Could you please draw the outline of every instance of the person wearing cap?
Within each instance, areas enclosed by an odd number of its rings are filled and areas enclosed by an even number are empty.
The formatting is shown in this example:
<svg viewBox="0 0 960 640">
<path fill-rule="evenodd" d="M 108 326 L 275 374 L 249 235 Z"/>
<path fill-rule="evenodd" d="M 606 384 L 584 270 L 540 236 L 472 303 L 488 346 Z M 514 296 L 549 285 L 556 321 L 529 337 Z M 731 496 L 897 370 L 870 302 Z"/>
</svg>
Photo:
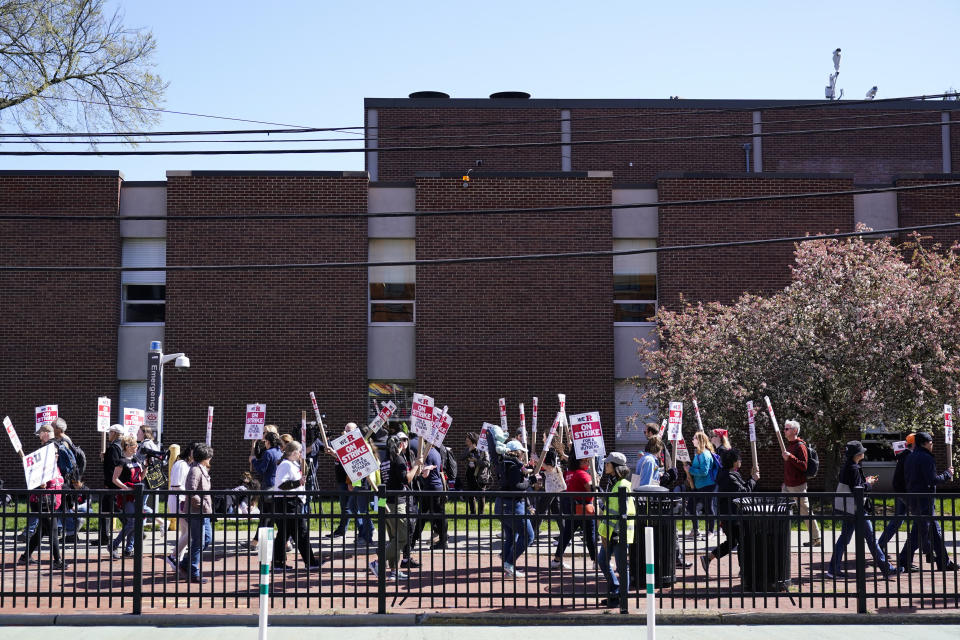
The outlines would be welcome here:
<svg viewBox="0 0 960 640">
<path fill-rule="evenodd" d="M 28 501 L 28 509 L 31 514 L 38 514 L 28 516 L 26 532 L 27 546 L 26 551 L 18 559 L 19 564 L 29 564 L 32 560 L 33 552 L 39 548 L 43 532 L 47 533 L 49 541 L 52 561 L 50 566 L 54 569 L 63 569 L 64 562 L 61 556 L 58 533 L 59 523 L 58 512 L 61 506 L 61 493 L 51 494 L 30 494 Z M 50 423 L 45 423 L 38 429 L 37 435 L 43 447 L 53 442 L 54 431 Z M 64 481 L 58 467 L 54 465 L 54 476 L 43 485 L 43 489 L 60 491 Z M 57 455 L 55 448 L 49 451 L 48 455 Z"/>
<path fill-rule="evenodd" d="M 931 494 L 935 493 L 937 486 L 952 479 L 954 470 L 951 465 L 942 474 L 937 474 L 935 460 L 933 454 L 933 439 L 929 432 L 917 432 L 915 436 L 915 447 L 906 460 L 904 469 L 907 493 L 928 494 L 910 498 L 908 504 L 910 514 L 914 516 L 909 538 L 899 554 L 899 566 L 905 571 L 911 570 L 914 552 L 929 543 L 937 569 L 943 571 L 957 571 L 958 565 L 949 558 L 939 525 L 933 517 L 935 508 L 935 499 Z"/>
<path fill-rule="evenodd" d="M 621 504 L 620 494 L 621 490 L 629 494 L 631 489 L 631 473 L 625 456 L 618 452 L 612 452 L 603 460 L 604 468 L 604 475 L 612 479 L 613 483 L 610 490 L 611 496 L 607 498 L 605 514 L 598 524 L 598 533 L 601 543 L 598 553 L 597 563 L 608 584 L 607 606 L 618 606 L 620 597 L 620 583 L 629 585 L 629 560 L 622 567 L 618 565 L 616 574 L 611 570 L 610 561 L 622 550 L 624 557 L 628 559 L 627 547 L 634 543 L 634 530 L 636 510 L 633 498 L 627 495 Z M 621 538 L 619 517 L 625 511 L 627 515 L 627 524 L 626 539 Z M 617 573 L 622 574 L 618 580 Z"/>
<path fill-rule="evenodd" d="M 378 576 L 380 562 L 387 560 L 387 577 L 397 580 L 407 579 L 407 574 L 400 569 L 400 557 L 408 541 L 407 498 L 390 495 L 378 506 L 383 513 L 397 515 L 384 520 L 389 540 L 386 545 L 384 558 L 378 558 L 370 563 L 369 568 L 374 575 Z M 386 445 L 387 455 L 381 464 L 381 472 L 386 484 L 387 492 L 411 491 L 413 481 L 421 469 L 419 460 L 408 455 L 409 439 L 406 433 L 400 431 L 388 438 Z"/>
<path fill-rule="evenodd" d="M 109 489 L 114 487 L 113 480 L 114 470 L 122 464 L 123 452 L 119 439 L 126 433 L 122 424 L 112 424 L 107 431 L 107 446 L 105 452 L 101 454 L 104 487 Z M 114 538 L 111 534 L 112 520 L 115 504 L 114 496 L 110 494 L 102 494 L 100 501 L 99 538 L 94 544 L 104 546 L 112 544 Z"/>
<path fill-rule="evenodd" d="M 860 487 L 866 492 L 870 491 L 878 476 L 865 477 L 860 464 L 865 456 L 866 450 L 860 441 L 849 441 L 845 448 L 845 463 L 841 470 L 837 490 L 837 494 L 850 494 L 852 489 Z M 831 579 L 843 576 L 842 567 L 848 544 L 856 531 L 856 521 L 850 517 L 842 519 L 842 532 L 835 542 L 833 555 L 828 565 L 826 576 Z M 883 550 L 878 544 L 874 532 L 872 519 L 865 519 L 863 529 L 864 539 L 872 554 L 874 560 L 884 577 L 892 575 L 894 571 Z M 855 498 L 839 495 L 835 500 L 835 509 L 852 515 L 856 511 Z"/>
<path fill-rule="evenodd" d="M 753 468 L 750 479 L 745 481 L 739 472 L 742 462 L 739 451 L 735 448 L 731 447 L 720 451 L 721 467 L 717 477 L 717 488 L 720 493 L 748 493 L 753 492 L 760 477 L 758 469 Z M 725 541 L 701 557 L 700 561 L 705 573 L 709 573 L 709 566 L 712 560 L 722 558 L 738 547 L 739 543 L 743 538 L 743 531 L 739 520 L 729 518 L 735 511 L 732 497 L 718 498 L 717 508 L 721 527 L 726 535 Z"/>
<path fill-rule="evenodd" d="M 516 561 L 524 553 L 534 536 L 532 524 L 526 516 L 526 499 L 522 494 L 515 497 L 498 497 L 495 501 L 495 509 L 500 518 L 503 542 L 501 551 L 504 572 L 511 576 L 522 578 L 526 574 L 521 570 L 516 568 Z M 495 435 L 488 428 L 486 435 L 492 462 L 498 470 L 501 484 L 498 490 L 508 492 L 525 492 L 531 487 L 528 474 L 533 470 L 523 464 L 521 457 L 527 451 L 518 440 L 509 440 L 498 450 Z"/>
<path fill-rule="evenodd" d="M 906 498 L 896 497 L 895 502 L 895 513 L 888 521 L 878 540 L 878 546 L 886 551 L 887 545 L 897 532 L 905 519 L 908 512 Z M 910 433 L 905 437 L 906 448 L 896 456 L 896 466 L 892 482 L 894 493 L 907 493 L 905 474 L 905 461 L 915 447 L 915 433 Z"/>
</svg>

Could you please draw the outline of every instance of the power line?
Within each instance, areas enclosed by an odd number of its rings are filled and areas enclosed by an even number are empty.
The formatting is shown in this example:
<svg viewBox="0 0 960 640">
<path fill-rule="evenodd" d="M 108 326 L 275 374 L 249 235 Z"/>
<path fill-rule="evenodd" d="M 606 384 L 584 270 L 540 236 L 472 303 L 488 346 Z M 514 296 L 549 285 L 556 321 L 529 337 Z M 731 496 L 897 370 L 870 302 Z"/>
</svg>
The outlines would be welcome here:
<svg viewBox="0 0 960 640">
<path fill-rule="evenodd" d="M 417 266 L 424 267 L 436 265 L 482 263 L 552 259 L 565 259 L 595 257 L 611 257 L 654 253 L 652 254 L 788 243 L 798 243 L 821 240 L 880 235 L 956 227 L 960 226 L 960 221 L 875 230 L 866 230 L 828 234 L 770 238 L 765 239 L 671 246 L 640 249 L 591 251 L 539 254 L 525 254 L 502 256 L 485 256 L 420 260 L 375 262 L 280 263 L 274 264 L 204 265 L 168 265 L 164 267 L 67 266 L 0 266 L 0 271 L 51 272 L 130 272 L 153 271 L 231 271 L 357 268 L 399 266 Z"/>
<path fill-rule="evenodd" d="M 563 205 L 523 208 L 440 210 L 394 212 L 365 212 L 285 214 L 277 213 L 235 214 L 218 215 L 206 214 L 175 216 L 149 216 L 22 214 L 0 214 L 0 221 L 26 221 L 59 220 L 101 222 L 106 221 L 164 221 L 168 222 L 191 221 L 278 220 L 307 220 L 328 219 L 461 216 L 522 214 L 556 212 L 574 212 L 623 209 L 658 208 L 734 204 L 847 196 L 896 192 L 922 191 L 960 187 L 960 181 L 833 191 L 706 199 L 590 205 Z"/>
<path fill-rule="evenodd" d="M 478 144 L 404 146 L 398 147 L 329 148 L 325 149 L 259 149 L 142 151 L 138 150 L 110 151 L 0 151 L 0 156 L 146 156 L 235 155 L 320 154 L 362 153 L 373 152 L 461 151 L 492 149 L 539 148 L 566 146 L 594 146 L 626 144 L 661 143 L 744 138 L 789 137 L 795 136 L 930 127 L 943 127 L 944 123 L 938 121 L 927 123 L 912 123 L 788 131 L 709 134 L 682 136 L 646 138 L 626 138 L 602 140 L 587 140 Z"/>
</svg>

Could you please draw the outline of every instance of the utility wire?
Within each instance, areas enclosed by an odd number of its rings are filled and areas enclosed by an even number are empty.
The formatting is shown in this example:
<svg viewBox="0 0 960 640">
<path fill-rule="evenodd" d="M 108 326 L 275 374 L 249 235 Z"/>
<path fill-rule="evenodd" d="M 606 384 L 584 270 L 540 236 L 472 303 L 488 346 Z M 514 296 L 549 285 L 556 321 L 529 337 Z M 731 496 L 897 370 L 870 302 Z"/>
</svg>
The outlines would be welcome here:
<svg viewBox="0 0 960 640">
<path fill-rule="evenodd" d="M 47 272 L 128 272 L 151 271 L 234 271 L 357 268 L 399 266 L 413 266 L 424 267 L 437 265 L 483 263 L 553 259 L 565 259 L 595 257 L 610 257 L 654 253 L 671 253 L 689 251 L 803 242 L 889 234 L 956 227 L 960 226 L 960 221 L 875 230 L 864 230 L 818 235 L 810 235 L 712 243 L 666 246 L 642 249 L 590 251 L 538 254 L 527 254 L 500 256 L 485 256 L 402 261 L 253 264 L 223 265 L 169 265 L 162 267 L 71 266 L 0 266 L 0 271 Z"/>
<path fill-rule="evenodd" d="M 439 210 L 392 212 L 360 212 L 287 214 L 277 213 L 231 214 L 220 215 L 208 214 L 167 216 L 155 215 L 122 216 L 110 215 L 0 214 L 0 221 L 29 221 L 52 220 L 79 221 L 165 221 L 169 223 L 184 221 L 282 220 L 300 220 L 368 218 L 470 216 L 523 214 L 555 212 L 574 212 L 648 208 L 661 208 L 733 204 L 848 196 L 870 194 L 932 190 L 960 187 L 960 181 L 833 191 L 705 199 L 589 205 L 563 205 L 523 208 Z"/>
<path fill-rule="evenodd" d="M 565 146 L 595 146 L 623 144 L 660 143 L 745 138 L 785 137 L 808 135 L 932 127 L 943 127 L 945 123 L 938 122 L 878 125 L 754 133 L 729 133 L 647 138 L 625 138 L 602 140 L 551 141 L 508 143 L 444 145 L 420 145 L 393 147 L 332 148 L 320 149 L 244 149 L 222 150 L 177 150 L 165 151 L 155 150 L 88 151 L 0 151 L 0 156 L 156 156 L 163 155 L 178 156 L 201 155 L 266 155 L 289 154 L 327 154 L 385 152 L 454 151 L 494 149 L 539 148 Z"/>
</svg>

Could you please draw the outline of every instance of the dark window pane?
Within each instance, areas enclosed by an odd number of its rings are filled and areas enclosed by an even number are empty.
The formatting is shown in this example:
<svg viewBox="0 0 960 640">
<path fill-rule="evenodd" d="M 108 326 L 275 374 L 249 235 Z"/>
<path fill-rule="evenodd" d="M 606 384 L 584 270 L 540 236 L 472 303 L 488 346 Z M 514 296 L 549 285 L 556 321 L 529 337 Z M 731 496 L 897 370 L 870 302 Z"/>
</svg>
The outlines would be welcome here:
<svg viewBox="0 0 960 640">
<path fill-rule="evenodd" d="M 161 301 L 165 300 L 165 285 L 132 285 L 126 285 L 126 299 L 139 301 L 148 300 L 156 300 Z"/>
<path fill-rule="evenodd" d="M 656 275 L 627 275 L 617 274 L 613 276 L 614 290 L 614 300 L 657 300 L 656 283 Z"/>
<path fill-rule="evenodd" d="M 370 300 L 415 300 L 415 283 L 370 283 Z"/>
<path fill-rule="evenodd" d="M 655 303 L 643 303 L 639 304 L 614 304 L 615 315 L 614 322 L 652 322 L 656 311 L 656 307 Z"/>
<path fill-rule="evenodd" d="M 125 323 L 153 323 L 165 321 L 165 304 L 125 304 Z"/>
<path fill-rule="evenodd" d="M 403 322 L 412 323 L 414 320 L 414 307 L 412 303 L 408 304 L 404 303 L 371 303 L 371 322 Z"/>
</svg>

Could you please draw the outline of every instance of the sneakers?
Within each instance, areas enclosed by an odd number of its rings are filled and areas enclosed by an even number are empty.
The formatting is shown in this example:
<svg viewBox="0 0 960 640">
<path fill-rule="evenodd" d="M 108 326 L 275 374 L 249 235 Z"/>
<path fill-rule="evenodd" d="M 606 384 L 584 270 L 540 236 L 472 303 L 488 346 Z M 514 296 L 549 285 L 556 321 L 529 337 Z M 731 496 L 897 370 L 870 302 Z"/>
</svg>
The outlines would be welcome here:
<svg viewBox="0 0 960 640">
<path fill-rule="evenodd" d="M 169 567 L 175 571 L 179 569 L 176 558 L 171 554 L 165 556 L 164 560 Z"/>
<path fill-rule="evenodd" d="M 370 571 L 375 578 L 379 578 L 379 564 L 377 560 L 372 560 L 368 566 Z"/>
<path fill-rule="evenodd" d="M 840 571 L 836 571 L 828 568 L 825 572 L 825 576 L 830 579 L 844 579 L 844 574 Z"/>
<path fill-rule="evenodd" d="M 401 581 L 399 580 L 405 580 L 409 578 L 408 574 L 398 569 L 390 573 L 393 580 Z"/>
<path fill-rule="evenodd" d="M 345 534 L 345 530 L 339 529 L 337 529 L 330 533 L 325 535 L 324 537 L 328 538 L 332 538 L 343 537 Z"/>
<path fill-rule="evenodd" d="M 509 563 L 504 563 L 503 567 L 506 574 L 516 577 L 525 577 L 525 573 L 517 568 L 513 565 Z"/>
<path fill-rule="evenodd" d="M 943 571 L 958 572 L 958 564 L 954 561 L 948 561 L 942 569 Z"/>
<path fill-rule="evenodd" d="M 813 540 L 809 540 L 806 542 L 804 542 L 802 546 L 807 547 L 816 547 L 821 545 L 821 539 L 818 538 Z"/>
<path fill-rule="evenodd" d="M 110 554 L 113 559 L 116 560 L 122 559 L 123 555 L 123 554 L 119 548 L 119 547 L 117 548 L 112 549 Z"/>
<path fill-rule="evenodd" d="M 709 573 L 709 566 L 713 558 L 712 554 L 707 553 L 700 557 L 700 562 L 703 569 L 705 573 Z"/>
<path fill-rule="evenodd" d="M 401 561 L 400 565 L 405 568 L 416 568 L 420 567 L 420 563 L 415 560 L 411 558 L 405 558 Z"/>
<path fill-rule="evenodd" d="M 17 563 L 17 564 L 24 565 L 28 565 L 31 561 L 31 557 L 25 554 L 23 554 L 18 558 Z"/>
<path fill-rule="evenodd" d="M 571 569 L 571 567 L 568 563 L 558 560 L 555 558 L 550 561 L 550 569 L 560 569 L 561 567 L 565 569 Z"/>
</svg>

